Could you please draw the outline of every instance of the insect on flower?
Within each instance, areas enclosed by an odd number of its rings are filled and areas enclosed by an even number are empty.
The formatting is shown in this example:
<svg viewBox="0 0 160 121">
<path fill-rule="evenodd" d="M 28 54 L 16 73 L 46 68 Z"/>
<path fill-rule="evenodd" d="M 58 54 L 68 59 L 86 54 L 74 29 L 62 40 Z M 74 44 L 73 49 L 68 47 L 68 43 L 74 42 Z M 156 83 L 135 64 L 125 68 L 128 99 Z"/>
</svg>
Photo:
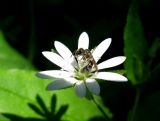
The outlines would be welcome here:
<svg viewBox="0 0 160 121">
<path fill-rule="evenodd" d="M 92 52 L 88 49 L 78 48 L 80 49 L 78 49 L 74 52 L 74 56 L 77 62 L 79 67 L 81 67 L 81 72 L 88 72 L 92 70 L 96 70 L 97 73 L 98 71 L 98 69 L 97 64 L 94 59 L 92 55 Z"/>
</svg>

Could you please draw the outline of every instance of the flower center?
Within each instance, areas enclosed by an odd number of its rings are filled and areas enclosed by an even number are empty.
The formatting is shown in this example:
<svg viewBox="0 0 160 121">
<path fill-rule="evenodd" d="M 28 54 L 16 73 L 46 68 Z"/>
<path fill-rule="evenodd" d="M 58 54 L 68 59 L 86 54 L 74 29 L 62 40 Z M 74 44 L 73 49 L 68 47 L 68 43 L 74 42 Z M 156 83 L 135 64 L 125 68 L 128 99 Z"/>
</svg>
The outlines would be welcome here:
<svg viewBox="0 0 160 121">
<path fill-rule="evenodd" d="M 92 55 L 92 52 L 88 49 L 78 48 L 80 49 L 78 49 L 74 52 L 74 56 L 77 62 L 77 66 L 75 68 L 75 78 L 77 78 L 79 80 L 86 80 L 86 78 L 91 77 L 93 75 L 94 71 L 98 72 L 97 64 L 96 63 Z"/>
<path fill-rule="evenodd" d="M 88 78 L 92 76 L 94 74 L 90 72 L 84 72 L 81 70 L 77 70 L 75 73 L 75 78 L 77 78 L 79 80 L 86 80 L 86 78 Z"/>
<path fill-rule="evenodd" d="M 86 78 L 88 78 L 92 76 L 94 72 L 92 71 L 93 65 L 91 64 L 87 61 L 83 61 L 85 60 L 81 61 L 78 61 L 78 64 L 76 69 L 75 70 L 75 77 L 79 80 L 86 80 Z"/>
</svg>

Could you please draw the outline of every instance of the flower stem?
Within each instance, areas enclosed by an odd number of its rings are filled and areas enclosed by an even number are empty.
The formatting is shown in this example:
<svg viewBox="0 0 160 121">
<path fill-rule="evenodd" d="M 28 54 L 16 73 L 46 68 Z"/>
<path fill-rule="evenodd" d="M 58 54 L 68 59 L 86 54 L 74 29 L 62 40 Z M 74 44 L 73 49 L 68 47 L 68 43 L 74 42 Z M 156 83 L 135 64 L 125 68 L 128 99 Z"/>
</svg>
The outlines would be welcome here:
<svg viewBox="0 0 160 121">
<path fill-rule="evenodd" d="M 129 121 L 135 121 L 136 111 L 137 113 L 137 108 L 139 101 L 141 93 L 141 90 L 139 89 L 136 90 L 136 95 L 134 104 L 131 116 L 129 119 Z"/>
<path fill-rule="evenodd" d="M 93 96 L 92 95 L 92 100 L 93 102 L 101 113 L 102 113 L 106 121 L 111 121 L 111 119 L 109 117 L 102 108 L 95 100 Z"/>
</svg>

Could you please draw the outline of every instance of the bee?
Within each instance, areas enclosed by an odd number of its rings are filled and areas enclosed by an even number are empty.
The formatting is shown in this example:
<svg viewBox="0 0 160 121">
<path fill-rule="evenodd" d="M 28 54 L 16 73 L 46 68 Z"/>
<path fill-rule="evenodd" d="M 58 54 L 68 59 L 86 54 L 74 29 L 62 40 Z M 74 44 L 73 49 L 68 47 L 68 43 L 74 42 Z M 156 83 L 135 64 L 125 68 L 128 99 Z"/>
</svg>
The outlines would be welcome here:
<svg viewBox="0 0 160 121">
<path fill-rule="evenodd" d="M 93 69 L 97 70 L 95 71 L 98 72 L 98 68 L 96 63 L 94 59 L 90 50 L 88 49 L 78 48 L 80 49 L 78 49 L 74 52 L 74 56 L 78 64 L 80 64 L 82 66 L 82 70 L 80 71 L 84 72 L 88 72 L 92 70 Z"/>
</svg>

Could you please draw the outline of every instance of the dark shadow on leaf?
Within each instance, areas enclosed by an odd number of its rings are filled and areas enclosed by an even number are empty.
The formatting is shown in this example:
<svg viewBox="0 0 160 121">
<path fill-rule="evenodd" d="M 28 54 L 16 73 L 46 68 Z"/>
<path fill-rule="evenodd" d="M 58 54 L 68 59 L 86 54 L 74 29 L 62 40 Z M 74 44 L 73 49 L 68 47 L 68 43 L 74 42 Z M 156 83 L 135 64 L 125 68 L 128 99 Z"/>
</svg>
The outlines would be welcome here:
<svg viewBox="0 0 160 121">
<path fill-rule="evenodd" d="M 3 117 L 4 116 L 12 121 L 47 121 L 47 120 L 35 118 L 26 118 L 12 114 L 2 113 Z"/>
<path fill-rule="evenodd" d="M 42 99 L 38 94 L 36 97 L 36 101 L 37 100 L 39 106 L 34 105 L 36 104 L 28 103 L 28 106 L 36 113 L 42 117 L 43 118 L 33 118 L 35 117 L 31 118 L 33 117 L 26 118 L 12 114 L 5 113 L 1 114 L 3 115 L 7 118 L 8 118 L 12 121 L 65 121 L 60 119 L 62 118 L 62 117 L 66 112 L 68 108 L 68 105 L 62 105 L 58 111 L 56 113 L 56 104 L 57 100 L 56 95 L 54 95 L 52 96 L 50 104 L 51 104 L 51 109 L 48 109 L 46 105 Z"/>
</svg>

